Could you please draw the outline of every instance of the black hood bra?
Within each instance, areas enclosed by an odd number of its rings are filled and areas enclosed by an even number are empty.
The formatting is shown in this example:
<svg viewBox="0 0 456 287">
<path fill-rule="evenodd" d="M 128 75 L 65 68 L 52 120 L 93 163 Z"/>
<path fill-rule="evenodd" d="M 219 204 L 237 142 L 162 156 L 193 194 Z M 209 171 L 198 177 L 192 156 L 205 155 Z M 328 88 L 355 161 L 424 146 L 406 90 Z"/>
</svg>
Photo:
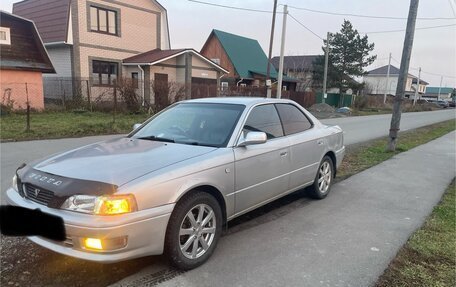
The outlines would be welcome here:
<svg viewBox="0 0 456 287">
<path fill-rule="evenodd" d="M 64 177 L 43 172 L 26 165 L 24 165 L 16 171 L 19 194 L 23 197 L 28 197 L 25 191 L 31 188 L 42 190 L 45 190 L 52 193 L 52 197 L 47 204 L 48 207 L 55 208 L 59 208 L 68 197 L 75 195 L 88 195 L 97 196 L 113 194 L 117 191 L 118 186 L 109 183 L 87 180 Z"/>
</svg>

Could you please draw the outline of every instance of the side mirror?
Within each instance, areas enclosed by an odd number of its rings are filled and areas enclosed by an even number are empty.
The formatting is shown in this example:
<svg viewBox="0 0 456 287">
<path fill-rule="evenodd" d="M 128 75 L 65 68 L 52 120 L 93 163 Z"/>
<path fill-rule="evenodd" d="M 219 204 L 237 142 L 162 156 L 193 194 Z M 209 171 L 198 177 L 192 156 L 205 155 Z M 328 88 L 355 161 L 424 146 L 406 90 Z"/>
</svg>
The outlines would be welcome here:
<svg viewBox="0 0 456 287">
<path fill-rule="evenodd" d="M 240 147 L 244 147 L 250 145 L 262 144 L 266 142 L 267 140 L 267 136 L 265 132 L 248 132 L 246 135 L 246 136 L 241 137 L 241 138 L 238 145 Z"/>
<path fill-rule="evenodd" d="M 133 131 L 137 129 L 143 125 L 139 123 L 137 123 L 133 125 Z"/>
</svg>

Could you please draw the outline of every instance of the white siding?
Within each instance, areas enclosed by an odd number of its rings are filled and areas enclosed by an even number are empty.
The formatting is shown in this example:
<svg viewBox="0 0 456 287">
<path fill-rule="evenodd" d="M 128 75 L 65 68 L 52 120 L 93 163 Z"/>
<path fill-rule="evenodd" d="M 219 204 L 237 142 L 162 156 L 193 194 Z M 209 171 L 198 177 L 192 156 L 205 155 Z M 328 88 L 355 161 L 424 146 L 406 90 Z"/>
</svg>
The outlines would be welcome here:
<svg viewBox="0 0 456 287">
<path fill-rule="evenodd" d="M 395 95 L 396 91 L 398 77 L 396 76 L 390 76 L 388 83 L 388 87 L 386 87 L 387 82 L 386 80 L 386 76 L 364 76 L 364 83 L 366 83 L 371 89 L 371 93 L 374 94 L 382 94 L 386 93 L 391 95 Z"/>
<path fill-rule="evenodd" d="M 65 45 L 67 46 L 56 46 L 46 47 L 52 63 L 56 71 L 56 74 L 43 74 L 44 77 L 53 77 L 66 78 L 72 77 L 72 67 L 71 50 L 71 46 Z"/>
</svg>

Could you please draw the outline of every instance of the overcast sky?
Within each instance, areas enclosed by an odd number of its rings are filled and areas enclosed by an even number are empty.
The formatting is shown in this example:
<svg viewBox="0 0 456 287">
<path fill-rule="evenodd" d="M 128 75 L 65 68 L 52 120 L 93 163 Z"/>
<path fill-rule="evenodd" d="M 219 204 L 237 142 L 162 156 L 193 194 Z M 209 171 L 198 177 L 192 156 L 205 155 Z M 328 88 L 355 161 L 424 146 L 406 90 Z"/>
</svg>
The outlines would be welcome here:
<svg viewBox="0 0 456 287">
<path fill-rule="evenodd" d="M 199 51 L 213 28 L 256 39 L 260 42 L 267 55 L 272 14 L 243 11 L 204 5 L 184 0 L 158 0 L 168 10 L 169 24 L 172 48 L 192 47 Z M 444 75 L 442 86 L 456 86 L 456 26 L 416 31 L 409 73 L 417 75 L 418 71 L 412 69 L 422 67 L 422 79 L 429 82 L 431 86 L 439 86 L 440 76 L 427 73 Z M 406 0 L 311 0 L 304 1 L 294 0 L 278 0 L 281 4 L 331 12 L 382 16 L 407 17 L 410 2 Z M 334 32 L 339 31 L 344 18 L 350 20 L 359 32 L 385 31 L 405 29 L 406 20 L 396 20 L 326 15 L 289 8 L 289 13 L 321 37 L 325 37 L 327 31 Z M 285 50 L 285 55 L 306 55 L 322 53 L 322 40 L 307 31 L 293 20 L 288 17 Z M 424 27 L 456 24 L 456 0 L 420 0 L 418 17 L 426 18 L 433 17 L 454 18 L 447 20 L 417 20 L 417 27 Z M 379 58 L 369 69 L 388 64 L 388 53 L 392 53 L 394 59 L 391 64 L 399 68 L 401 55 L 405 32 L 368 34 L 370 41 L 376 43 L 374 52 Z M 201 0 L 224 5 L 272 11 L 273 0 Z M 277 15 L 273 55 L 279 55 L 282 24 L 282 15 Z M 14 0 L 2 0 L 0 6 L 2 10 L 11 11 Z M 282 10 L 284 6 L 279 6 L 278 10 Z"/>
</svg>

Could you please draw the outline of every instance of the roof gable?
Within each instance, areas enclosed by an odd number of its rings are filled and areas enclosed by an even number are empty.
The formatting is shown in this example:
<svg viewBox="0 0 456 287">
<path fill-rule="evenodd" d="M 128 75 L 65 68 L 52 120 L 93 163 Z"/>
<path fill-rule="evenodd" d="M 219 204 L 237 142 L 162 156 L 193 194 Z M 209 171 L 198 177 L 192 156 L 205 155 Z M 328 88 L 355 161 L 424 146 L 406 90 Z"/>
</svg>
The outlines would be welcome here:
<svg viewBox="0 0 456 287">
<path fill-rule="evenodd" d="M 166 50 L 156 49 L 137 55 L 124 59 L 123 62 L 124 65 L 154 65 L 167 60 L 181 55 L 185 53 L 190 53 L 195 56 L 201 59 L 218 70 L 224 73 L 228 73 L 228 71 L 219 65 L 212 61 L 208 59 L 193 49 L 178 49 Z"/>
<path fill-rule="evenodd" d="M 62 42 L 66 42 L 67 38 L 70 4 L 71 0 L 26 0 L 13 4 L 13 14 L 29 19 L 35 22 L 37 28 L 44 43 Z"/>
<path fill-rule="evenodd" d="M 212 35 L 218 38 L 219 41 L 233 65 L 238 75 L 242 78 L 253 78 L 253 72 L 260 74 L 266 74 L 268 59 L 257 40 L 252 39 L 229 33 L 214 29 L 211 34 Z M 277 72 L 273 65 L 271 65 L 270 73 L 271 77 L 276 78 L 277 76 Z"/>
<path fill-rule="evenodd" d="M 122 61 L 125 63 L 138 63 L 142 64 L 147 63 L 153 63 L 163 59 L 165 59 L 182 52 L 186 50 L 184 49 L 173 49 L 167 50 L 156 49 L 149 51 L 127 58 Z"/>
<path fill-rule="evenodd" d="M 0 68 L 3 69 L 19 70 L 34 71 L 39 71 L 45 73 L 55 73 L 55 71 L 36 28 L 33 22 L 29 20 L 6 12 L 0 11 L 0 26 L 10 28 L 11 45 L 1 45 L 0 52 Z"/>
<path fill-rule="evenodd" d="M 388 65 L 386 65 L 375 69 L 368 72 L 368 75 L 387 75 L 388 69 Z M 400 70 L 396 67 L 392 65 L 390 65 L 390 75 L 399 75 Z"/>
<path fill-rule="evenodd" d="M 370 71 L 364 76 L 386 76 L 388 72 L 388 65 L 386 65 L 381 67 L 380 67 Z M 389 75 L 392 76 L 398 76 L 401 70 L 393 65 L 390 65 L 390 71 Z M 412 79 L 412 83 L 415 84 L 416 84 L 417 78 L 416 76 L 409 73 L 408 72 L 408 77 L 411 77 Z M 429 83 L 421 79 L 420 80 L 420 84 L 424 84 L 425 85 L 429 84 Z"/>
</svg>

